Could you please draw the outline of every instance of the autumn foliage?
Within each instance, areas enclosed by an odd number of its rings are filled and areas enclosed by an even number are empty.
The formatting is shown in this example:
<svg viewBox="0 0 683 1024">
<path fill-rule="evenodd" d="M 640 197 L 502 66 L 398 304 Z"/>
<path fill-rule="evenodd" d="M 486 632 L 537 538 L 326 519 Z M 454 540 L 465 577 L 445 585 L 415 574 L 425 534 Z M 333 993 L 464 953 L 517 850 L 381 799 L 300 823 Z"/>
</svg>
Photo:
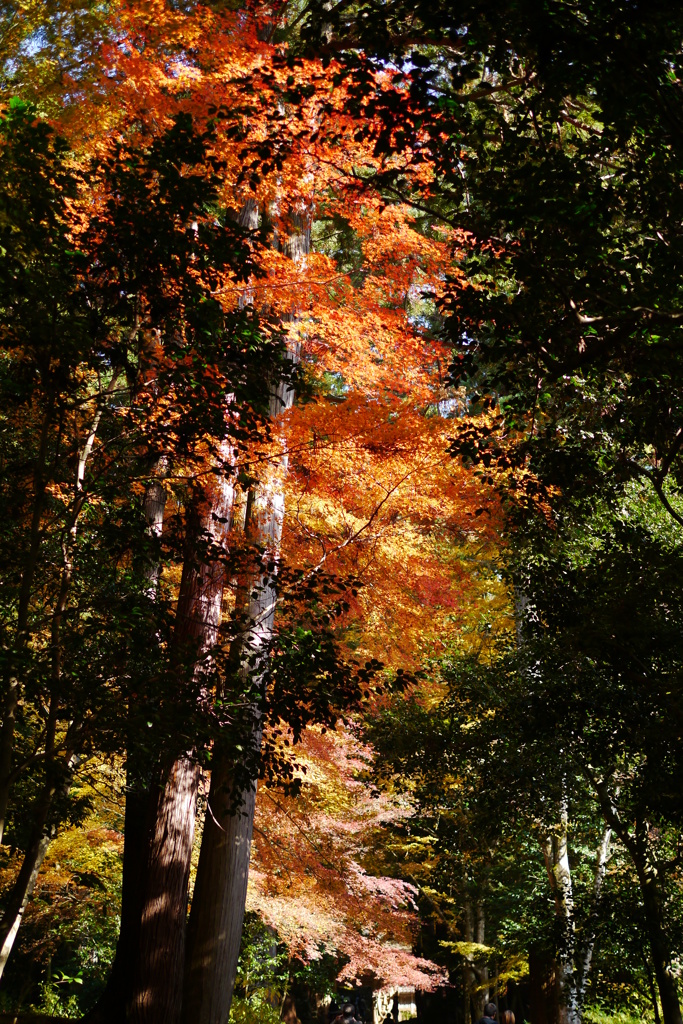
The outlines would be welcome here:
<svg viewBox="0 0 683 1024">
<path fill-rule="evenodd" d="M 493 541 L 498 510 L 482 482 L 449 456 L 453 418 L 468 419 L 467 403 L 447 384 L 448 353 L 432 328 L 447 277 L 452 292 L 468 237 L 390 199 L 381 183 L 397 174 L 428 195 L 430 164 L 406 147 L 380 145 L 384 124 L 369 106 L 364 114 L 336 62 L 292 57 L 278 38 L 278 12 L 255 5 L 229 12 L 200 5 L 187 11 L 160 0 L 111 4 L 89 64 L 66 71 L 37 107 L 14 106 L 5 119 L 4 157 L 20 152 L 21 139 L 37 132 L 50 184 L 50 229 L 68 280 L 55 280 L 79 320 L 71 348 L 5 327 L 5 352 L 31 366 L 39 382 L 33 406 L 16 411 L 15 429 L 44 415 L 43 475 L 18 479 L 23 521 L 34 522 L 32 570 L 42 571 L 40 523 L 49 523 L 61 569 L 40 579 L 42 609 L 53 630 L 19 624 L 18 650 L 28 637 L 45 664 L 61 644 L 85 603 L 79 574 L 106 523 L 122 529 L 109 587 L 122 577 L 131 585 L 129 630 L 97 680 L 107 698 L 86 701 L 74 719 L 69 704 L 82 692 L 55 668 L 34 691 L 35 736 L 21 739 L 23 757 L 45 763 L 43 832 L 59 827 L 50 809 L 83 761 L 106 755 L 117 763 L 138 746 L 142 777 L 174 745 L 173 756 L 194 757 L 208 769 L 217 739 L 259 700 L 229 690 L 251 587 L 277 592 L 278 610 L 268 648 L 261 771 L 269 781 L 259 797 L 250 901 L 295 956 L 306 960 L 332 949 L 344 962 L 339 980 L 432 987 L 442 975 L 410 952 L 415 924 L 414 893 L 406 883 L 374 876 L 363 867 L 365 832 L 371 823 L 406 809 L 369 793 L 359 777 L 370 754 L 354 736 L 351 715 L 381 706 L 388 689 L 411 687 L 468 614 L 477 586 L 462 552 Z M 213 574 L 221 621 L 201 636 L 182 586 L 191 574 L 205 581 Z M 249 528 L 250 501 L 259 486 L 268 496 L 262 521 L 283 505 L 281 533 Z M 267 391 L 279 379 L 297 398 L 276 417 Z M 153 484 L 170 496 L 155 527 L 144 517 Z M 408 102 L 390 73 L 374 71 L 372 90 Z M 48 858 L 37 892 L 59 885 L 57 862 Z M 136 662 L 135 649 L 147 629 L 149 666 Z M 106 621 L 107 592 L 98 595 L 99 623 Z M 19 879 L 20 863 L 12 860 L 4 883 Z M 11 714 L 24 698 L 15 684 Z M 312 665 L 323 649 L 328 663 Z"/>
</svg>

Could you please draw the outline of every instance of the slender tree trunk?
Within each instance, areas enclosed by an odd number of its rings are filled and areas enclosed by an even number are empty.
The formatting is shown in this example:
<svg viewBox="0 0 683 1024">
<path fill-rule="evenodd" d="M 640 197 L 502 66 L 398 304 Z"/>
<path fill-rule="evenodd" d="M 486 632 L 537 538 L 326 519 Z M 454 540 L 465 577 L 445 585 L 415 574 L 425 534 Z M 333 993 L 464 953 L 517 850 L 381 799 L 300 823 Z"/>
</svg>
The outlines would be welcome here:
<svg viewBox="0 0 683 1024">
<path fill-rule="evenodd" d="M 646 974 L 652 1002 L 654 1018 L 654 1024 L 660 1024 L 660 1018 L 659 1003 L 657 995 L 657 990 L 654 979 L 651 966 L 648 960 L 645 952 L 642 952 L 642 958 Z"/>
<path fill-rule="evenodd" d="M 143 506 L 143 510 L 148 525 L 147 529 L 151 538 L 157 541 L 162 537 L 164 516 L 167 499 L 167 491 L 163 481 L 168 472 L 168 460 L 163 457 L 158 459 L 154 468 L 156 476 L 147 486 Z M 147 594 L 151 600 L 156 600 L 161 576 L 161 564 L 158 557 L 152 557 L 149 561 L 146 573 L 148 584 Z"/>
<path fill-rule="evenodd" d="M 56 832 L 55 826 L 49 824 L 50 813 L 55 796 L 66 798 L 78 759 L 72 752 L 66 752 L 58 763 L 53 757 L 48 759 L 46 772 L 47 779 L 29 812 L 32 828 L 19 875 L 6 900 L 0 926 L 0 979 L 10 955 L 28 903 L 34 890 L 38 875 L 49 846 Z M 47 743 L 50 748 L 54 748 L 54 731 L 56 724 L 54 703 L 49 715 Z"/>
<path fill-rule="evenodd" d="M 53 420 L 54 400 L 51 396 L 42 425 L 38 456 L 34 471 L 34 493 L 27 559 L 20 583 L 16 633 L 16 652 L 18 657 L 26 644 L 28 635 L 28 615 L 33 583 L 41 542 L 41 521 L 47 482 L 46 475 L 46 465 L 50 430 Z M 4 701 L 2 723 L 0 730 L 0 846 L 3 842 L 12 778 L 12 762 L 16 713 L 20 697 L 20 683 L 15 669 L 9 679 Z"/>
<path fill-rule="evenodd" d="M 573 887 L 569 857 L 568 834 L 568 810 L 566 800 L 563 796 L 560 812 L 560 822 L 554 834 L 543 841 L 542 848 L 546 869 L 555 900 L 556 918 L 560 928 L 560 939 L 558 953 L 558 982 L 560 990 L 560 1024 L 580 1024 L 581 1019 L 574 963 L 575 959 L 575 932 Z"/>
<path fill-rule="evenodd" d="M 36 840 L 32 839 L 26 852 L 20 875 L 13 889 L 0 925 L 0 979 L 3 974 L 21 924 L 26 907 L 35 887 L 39 871 L 52 838 L 43 832 Z"/>
<path fill-rule="evenodd" d="M 618 836 L 628 851 L 637 873 L 643 902 L 653 964 L 662 1010 L 664 1024 L 683 1024 L 678 995 L 677 982 L 672 970 L 670 944 L 664 927 L 657 867 L 648 850 L 647 828 L 645 820 L 637 819 L 633 833 L 622 820 L 616 802 L 609 791 L 608 779 L 597 782 L 593 780 L 605 820 Z"/>
<path fill-rule="evenodd" d="M 483 1014 L 484 1007 L 489 1000 L 489 973 L 487 964 L 483 961 L 478 964 L 476 968 L 480 989 L 481 1016 Z M 479 898 L 476 902 L 476 924 L 475 941 L 482 946 L 486 946 L 485 917 L 485 910 L 483 901 Z"/>
<path fill-rule="evenodd" d="M 489 999 L 489 975 L 488 968 L 485 962 L 481 960 L 475 960 L 473 955 L 465 960 L 463 971 L 465 994 L 465 1019 L 477 1020 L 484 1015 L 484 1008 Z M 482 900 L 478 898 L 473 904 L 468 896 L 465 903 L 464 928 L 466 942 L 485 946 L 485 908 Z"/>
<path fill-rule="evenodd" d="M 72 579 L 79 517 L 85 503 L 84 482 L 87 463 L 93 448 L 102 413 L 102 404 L 98 406 L 82 448 L 78 454 L 72 511 L 62 544 L 63 561 L 59 589 L 51 621 L 51 695 L 45 733 L 46 782 L 32 809 L 32 832 L 19 875 L 8 899 L 0 925 L 0 979 L 10 955 L 28 902 L 34 889 L 40 868 L 56 829 L 47 827 L 54 796 L 59 792 L 67 795 L 72 776 L 74 761 L 73 748 L 65 753 L 61 769 L 55 758 L 55 743 L 62 669 L 62 646 L 61 629 Z M 47 415 L 41 439 L 40 471 L 36 473 L 36 499 L 31 530 L 31 549 L 28 568 L 22 583 L 19 612 L 19 643 L 25 643 L 31 585 L 38 552 L 47 442 L 47 428 L 51 419 Z M 3 825 L 12 774 L 4 777 L 0 798 Z M 115 373 L 104 395 L 110 394 L 119 378 Z M 14 680 L 15 709 L 19 692 L 18 683 Z M 3 748 L 2 759 L 8 753 Z"/>
<path fill-rule="evenodd" d="M 183 1018 L 184 1024 L 226 1024 L 230 1012 L 245 908 L 257 781 L 236 788 L 233 764 L 217 744 L 189 926 Z M 262 695 L 276 608 L 276 569 L 281 540 L 284 514 L 284 484 L 288 461 L 286 453 L 269 471 L 269 476 L 251 490 L 245 522 L 248 539 L 265 552 L 262 566 L 252 578 L 245 580 L 244 604 L 248 603 L 248 627 L 238 655 L 237 678 Z M 303 258 L 310 250 L 310 227 L 299 217 L 295 232 L 284 247 L 293 260 Z M 293 388 L 285 381 L 272 390 L 269 411 L 273 420 L 293 405 Z M 244 741 L 255 764 L 258 760 L 262 726 L 260 706 L 252 707 L 250 734 Z M 289 351 L 292 360 L 299 360 L 298 343 Z"/>
<path fill-rule="evenodd" d="M 662 925 L 662 911 L 657 882 L 656 871 L 646 856 L 639 856 L 634 862 L 639 881 L 644 906 L 656 981 L 659 992 L 664 1024 L 683 1024 L 678 996 L 678 989 L 675 977 L 671 968 L 671 953 L 667 936 Z"/>
<path fill-rule="evenodd" d="M 475 992 L 476 984 L 476 978 L 473 966 L 469 959 L 465 957 L 463 965 L 464 1001 L 465 1024 L 480 1017 L 482 1013 L 477 1013 L 476 996 Z M 471 900 L 467 898 L 465 903 L 464 920 L 464 938 L 467 943 L 474 943 L 474 920 Z"/>
<path fill-rule="evenodd" d="M 46 827 L 52 800 L 56 787 L 52 784 L 47 784 L 32 811 L 33 828 L 18 877 L 8 897 L 0 924 L 0 978 L 2 977 L 21 923 L 25 909 L 33 892 L 39 872 L 52 837 Z"/>
<path fill-rule="evenodd" d="M 590 912 L 586 938 L 582 957 L 577 996 L 579 1011 L 582 1015 L 586 995 L 589 975 L 595 946 L 598 918 L 598 909 L 608 862 L 610 854 L 610 846 L 612 830 L 608 824 L 604 829 L 596 853 L 596 863 Z"/>
</svg>

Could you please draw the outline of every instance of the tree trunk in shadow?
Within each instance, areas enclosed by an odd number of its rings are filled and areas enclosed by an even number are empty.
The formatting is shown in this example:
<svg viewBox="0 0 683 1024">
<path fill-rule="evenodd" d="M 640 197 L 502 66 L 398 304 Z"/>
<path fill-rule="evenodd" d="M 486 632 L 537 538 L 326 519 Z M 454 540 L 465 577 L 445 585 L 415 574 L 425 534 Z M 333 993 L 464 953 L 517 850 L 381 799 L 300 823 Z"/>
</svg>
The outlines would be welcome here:
<svg viewBox="0 0 683 1024">
<path fill-rule="evenodd" d="M 560 1009 L 555 960 L 547 950 L 531 949 L 529 956 L 530 1010 L 530 1016 L 531 1024 L 559 1024 Z"/>
<path fill-rule="evenodd" d="M 159 788 L 156 802 L 151 805 L 153 812 L 144 871 L 144 888 L 139 927 L 138 953 L 128 1015 L 129 1020 L 157 1024 L 162 1024 L 179 1019 L 185 947 L 185 931 L 190 865 L 193 842 L 199 769 L 189 756 L 175 759 L 168 773 L 163 790 Z"/>
<path fill-rule="evenodd" d="M 662 912 L 655 871 L 645 856 L 634 859 L 643 901 L 657 986 L 659 993 L 664 1024 L 683 1024 L 678 995 L 678 988 L 671 964 L 672 959 L 668 939 L 662 924 Z"/>
<path fill-rule="evenodd" d="M 658 869 L 656 857 L 649 840 L 649 824 L 643 816 L 636 814 L 633 829 L 623 820 L 617 803 L 618 793 L 610 793 L 608 778 L 594 782 L 604 819 L 626 847 L 636 871 L 642 898 L 655 977 L 659 993 L 664 1024 L 683 1024 L 678 994 L 678 987 L 672 963 L 671 944 L 666 930 L 661 888 L 661 876 Z"/>
<path fill-rule="evenodd" d="M 160 763 L 149 784 L 140 784 L 133 751 L 129 758 L 130 775 L 126 811 L 121 928 L 116 956 L 105 994 L 87 1020 L 93 1024 L 177 1024 L 181 1013 L 189 876 L 194 836 L 199 770 L 190 751 L 182 751 Z M 195 495 L 188 516 L 185 557 L 178 601 L 174 645 L 179 659 L 186 660 L 190 651 L 195 683 L 210 669 L 210 652 L 217 639 L 226 570 L 222 559 L 230 526 L 234 489 L 227 472 Z M 150 495 L 150 511 L 160 507 Z M 150 586 L 159 579 L 150 572 Z M 204 558 L 197 553 L 205 548 Z M 226 449 L 226 467 L 230 454 Z"/>
</svg>

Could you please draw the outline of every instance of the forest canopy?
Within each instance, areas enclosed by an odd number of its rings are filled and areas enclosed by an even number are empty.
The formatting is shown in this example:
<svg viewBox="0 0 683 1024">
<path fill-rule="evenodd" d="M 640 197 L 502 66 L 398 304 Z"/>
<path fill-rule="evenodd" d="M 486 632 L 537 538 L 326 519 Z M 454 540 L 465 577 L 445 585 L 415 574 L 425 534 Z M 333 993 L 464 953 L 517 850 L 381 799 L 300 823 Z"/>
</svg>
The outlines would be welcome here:
<svg viewBox="0 0 683 1024">
<path fill-rule="evenodd" d="M 330 1024 L 349 999 L 355 1021 L 475 1024 L 480 1018 L 548 1024 L 683 1024 L 683 335 L 683 11 L 659 0 L 441 0 L 238 2 L 190 0 L 0 0 L 0 1019 L 82 1018 L 93 1024 Z"/>
</svg>

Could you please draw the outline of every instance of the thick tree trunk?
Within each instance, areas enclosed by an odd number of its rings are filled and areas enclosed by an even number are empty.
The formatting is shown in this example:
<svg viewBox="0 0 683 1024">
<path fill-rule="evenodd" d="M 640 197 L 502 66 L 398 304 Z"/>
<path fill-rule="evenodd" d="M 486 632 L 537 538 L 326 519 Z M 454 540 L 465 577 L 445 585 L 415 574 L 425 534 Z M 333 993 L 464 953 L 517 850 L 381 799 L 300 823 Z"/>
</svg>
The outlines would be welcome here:
<svg viewBox="0 0 683 1024">
<path fill-rule="evenodd" d="M 162 783 L 152 795 L 149 824 L 144 838 L 145 856 L 140 889 L 138 945 L 132 987 L 126 1002 L 128 1020 L 137 1024 L 172 1024 L 180 1019 L 182 995 L 189 874 L 194 835 L 199 770 L 188 751 L 176 758 L 162 775 Z M 204 492 L 192 511 L 188 531 L 188 544 L 178 602 L 175 643 L 179 652 L 195 651 L 194 675 L 200 678 L 210 667 L 210 652 L 217 639 L 224 585 L 225 568 L 221 557 L 229 528 L 234 494 L 233 482 L 223 476 L 210 493 Z M 198 561 L 195 546 L 201 536 L 216 548 L 205 561 Z"/>
<path fill-rule="evenodd" d="M 130 762 L 129 791 L 127 796 L 121 928 L 115 961 L 105 995 L 89 1019 L 94 1022 L 149 1024 L 173 1024 L 179 1020 L 181 1009 L 189 876 L 194 835 L 199 769 L 187 750 L 161 764 L 152 784 L 141 785 L 133 756 Z M 230 525 L 235 487 L 228 473 L 231 453 L 225 445 L 225 473 L 196 495 L 188 515 L 186 550 L 178 602 L 174 643 L 178 658 L 192 657 L 195 682 L 209 671 L 220 624 L 225 571 L 222 558 Z M 155 482 L 146 494 L 145 509 L 150 531 L 158 535 L 162 526 L 164 497 Z M 159 577 L 157 566 L 151 565 L 148 574 L 151 590 L 156 589 Z M 198 557 L 197 550 L 206 543 L 206 557 Z"/>
<path fill-rule="evenodd" d="M 104 996 L 86 1019 L 94 1024 L 119 1024 L 142 1021 L 152 1024 L 164 1024 L 178 1019 L 182 995 L 182 979 L 188 884 L 196 807 L 198 769 L 190 758 L 175 760 L 166 773 L 165 783 L 152 790 L 129 791 L 126 799 L 125 844 L 120 934 L 114 963 Z"/>
<path fill-rule="evenodd" d="M 214 767 L 200 855 L 189 926 L 183 1020 L 212 1021 L 227 1021 L 231 1002 L 239 952 L 246 899 L 255 801 L 255 785 L 241 796 L 239 811 L 235 812 L 233 801 L 232 771 L 229 763 Z"/>
<path fill-rule="evenodd" d="M 256 780 L 236 792 L 232 765 L 217 744 L 189 926 L 183 1018 L 184 1024 L 227 1024 L 232 1000 L 245 907 L 256 794 Z M 251 490 L 245 521 L 246 536 L 257 548 L 265 551 L 262 568 L 244 582 L 242 601 L 238 593 L 237 608 L 248 603 L 248 625 L 236 662 L 236 676 L 262 694 L 262 683 L 268 659 L 276 606 L 275 572 L 268 565 L 277 566 L 284 516 L 284 484 L 288 460 L 285 453 L 278 464 L 271 467 L 266 478 Z M 296 261 L 310 252 L 310 227 L 300 218 L 284 249 Z M 286 381 L 273 389 L 270 402 L 270 415 L 274 419 L 293 405 L 294 391 Z M 261 709 L 255 705 L 252 711 L 251 734 L 244 741 L 256 763 L 261 743 Z M 294 361 L 299 359 L 299 345 L 294 343 L 289 354 Z"/>
<path fill-rule="evenodd" d="M 298 1016 L 295 1001 L 292 995 L 288 993 L 285 997 L 281 1012 L 281 1020 L 286 1024 L 301 1024 L 300 1020 Z"/>
<path fill-rule="evenodd" d="M 195 1024 L 227 1022 L 235 979 L 245 906 L 256 794 L 256 780 L 235 790 L 234 761 L 218 740 L 214 754 L 214 762 L 189 926 L 183 1020 Z M 245 600 L 249 625 L 239 645 L 237 675 L 246 689 L 263 693 L 262 683 L 273 625 L 276 601 L 274 573 L 267 570 L 255 576 L 250 574 L 240 589 Z M 250 495 L 245 526 L 248 537 L 265 550 L 264 561 L 276 559 L 282 531 L 284 497 L 281 484 L 257 488 L 259 493 Z M 250 762 L 257 766 L 261 740 L 261 707 L 256 703 L 250 710 L 249 735 L 241 738 Z M 284 474 L 285 465 L 278 468 Z M 242 603 L 238 594 L 238 609 Z"/>
<path fill-rule="evenodd" d="M 147 844 L 147 836 L 150 801 L 150 790 L 140 786 L 138 773 L 132 771 L 129 762 L 126 796 L 124 830 L 125 838 L 123 864 L 121 922 L 115 957 L 103 999 L 85 1019 L 95 1022 L 103 1021 L 122 1022 L 126 1021 L 126 998 L 130 990 L 136 969 L 136 963 L 140 942 L 140 929 L 143 900 L 143 883 Z"/>
<path fill-rule="evenodd" d="M 144 879 L 148 848 L 150 844 L 149 832 L 156 805 L 157 788 L 152 786 L 149 775 L 149 766 L 144 766 L 136 755 L 135 744 L 129 741 L 127 747 L 126 785 L 121 920 L 115 958 L 103 998 L 89 1016 L 88 1020 L 124 1021 L 140 949 L 141 921 L 144 898 Z M 167 473 L 167 460 L 162 457 L 154 467 L 155 477 L 147 486 L 143 506 L 149 537 L 157 541 L 161 537 L 168 491 L 161 480 Z M 147 584 L 147 597 L 156 601 L 161 575 L 160 560 L 152 555 L 144 568 Z M 133 707 L 129 707 L 129 717 L 133 712 Z"/>
<path fill-rule="evenodd" d="M 148 833 L 147 856 L 143 871 L 143 893 L 138 936 L 138 950 L 128 1011 L 128 1020 L 148 1024 L 168 1024 L 179 1019 L 181 1005 L 189 874 L 193 842 L 199 772 L 196 763 L 188 756 L 175 759 L 167 775 L 163 789 L 159 788 L 156 802 L 152 804 L 152 823 Z"/>
<path fill-rule="evenodd" d="M 561 940 L 557 958 L 555 976 L 559 999 L 559 1024 L 580 1024 L 595 944 L 598 901 L 601 895 L 610 849 L 611 829 L 608 825 L 604 830 L 596 854 L 596 862 L 591 905 L 582 955 L 580 959 L 578 982 L 575 963 L 576 953 L 573 890 L 568 847 L 568 818 L 566 806 L 561 809 L 560 824 L 555 834 L 543 841 L 542 848 L 545 864 L 555 901 L 557 919 L 560 926 Z"/>
<path fill-rule="evenodd" d="M 530 1016 L 531 1024 L 558 1024 L 560 1013 L 556 972 L 556 962 L 548 950 L 531 948 L 529 956 Z"/>
</svg>

